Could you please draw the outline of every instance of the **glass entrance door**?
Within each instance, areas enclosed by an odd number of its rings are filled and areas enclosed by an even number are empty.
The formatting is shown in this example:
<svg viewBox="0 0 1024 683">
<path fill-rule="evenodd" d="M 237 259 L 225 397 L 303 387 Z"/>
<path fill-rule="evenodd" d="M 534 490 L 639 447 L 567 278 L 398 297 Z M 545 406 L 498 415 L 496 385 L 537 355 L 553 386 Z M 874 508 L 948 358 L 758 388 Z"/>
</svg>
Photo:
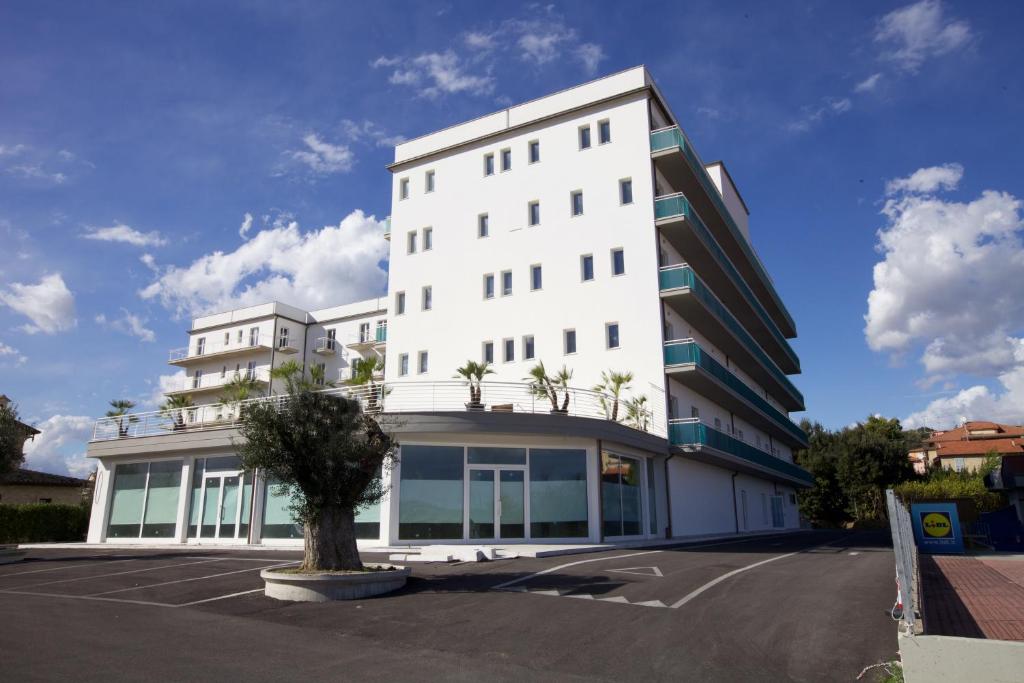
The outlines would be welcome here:
<svg viewBox="0 0 1024 683">
<path fill-rule="evenodd" d="M 241 493 L 242 473 L 216 473 L 205 475 L 199 497 L 200 502 L 199 517 L 201 522 L 199 535 L 201 539 L 235 540 L 245 540 L 248 532 L 247 520 L 243 519 L 244 497 Z"/>
<path fill-rule="evenodd" d="M 525 469 L 487 468 L 470 468 L 468 480 L 468 502 L 467 509 L 468 535 L 469 539 L 486 540 L 516 540 L 525 538 Z"/>
</svg>

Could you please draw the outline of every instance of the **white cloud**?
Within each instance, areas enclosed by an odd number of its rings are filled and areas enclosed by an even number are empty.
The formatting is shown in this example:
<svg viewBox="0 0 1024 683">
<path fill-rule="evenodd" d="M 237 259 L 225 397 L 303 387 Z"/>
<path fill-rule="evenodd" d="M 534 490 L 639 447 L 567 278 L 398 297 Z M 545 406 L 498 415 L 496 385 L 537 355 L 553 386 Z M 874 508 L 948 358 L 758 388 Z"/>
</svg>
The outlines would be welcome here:
<svg viewBox="0 0 1024 683">
<path fill-rule="evenodd" d="M 350 171 L 354 162 L 354 156 L 349 147 L 343 144 L 332 144 L 322 139 L 315 133 L 308 133 L 302 140 L 308 149 L 292 151 L 291 155 L 293 159 L 305 165 L 316 175 L 326 175 Z"/>
<path fill-rule="evenodd" d="M 131 313 L 127 310 L 122 308 L 122 317 L 117 319 L 107 319 L 104 314 L 97 315 L 94 319 L 98 325 L 108 325 L 112 329 L 137 338 L 144 342 L 151 342 L 155 341 L 155 334 L 152 330 L 145 327 L 148 320 L 140 317 Z"/>
<path fill-rule="evenodd" d="M 852 109 L 852 101 L 848 98 L 829 98 L 822 99 L 820 104 L 813 107 L 805 107 L 800 118 L 787 124 L 787 129 L 792 132 L 797 133 L 807 132 L 829 116 L 834 116 L 848 112 Z"/>
<path fill-rule="evenodd" d="M 471 31 L 464 35 L 464 41 L 466 46 L 474 50 L 487 51 L 493 50 L 497 45 L 497 37 L 495 33 L 489 33 L 478 31 Z"/>
<path fill-rule="evenodd" d="M 606 58 L 601 46 L 594 43 L 584 43 L 575 49 L 574 55 L 583 64 L 585 72 L 589 75 L 595 74 L 602 60 Z"/>
<path fill-rule="evenodd" d="M 196 315 L 273 301 L 279 301 L 309 309 L 317 308 L 379 295 L 386 288 L 387 272 L 380 264 L 388 258 L 388 243 L 383 237 L 383 224 L 356 209 L 338 224 L 303 233 L 296 222 L 263 230 L 232 252 L 214 252 L 201 257 L 188 266 L 162 268 L 157 279 L 138 294 L 145 300 L 157 299 L 177 316 Z"/>
<path fill-rule="evenodd" d="M 10 283 L 8 290 L 0 290 L 0 304 L 4 304 L 31 320 L 33 324 L 22 326 L 22 330 L 29 334 L 41 333 L 52 334 L 73 329 L 76 324 L 74 297 L 58 272 L 44 277 L 36 284 Z"/>
<path fill-rule="evenodd" d="M 869 92 L 875 90 L 882 77 L 882 73 L 875 73 L 855 85 L 854 92 L 859 93 Z"/>
<path fill-rule="evenodd" d="M 239 234 L 242 239 L 247 239 L 247 235 L 253 225 L 253 215 L 247 212 L 244 215 L 239 231 Z"/>
<path fill-rule="evenodd" d="M 34 426 L 42 432 L 25 443 L 25 467 L 29 469 L 84 478 L 95 469 L 95 461 L 85 458 L 86 446 L 92 435 L 94 419 L 86 416 L 62 415 L 55 415 Z"/>
<path fill-rule="evenodd" d="M 922 1 L 895 10 L 883 16 L 875 28 L 874 41 L 885 46 L 882 58 L 893 63 L 901 70 L 912 73 L 917 71 L 926 60 L 952 52 L 967 45 L 973 37 L 969 24 L 965 21 L 946 17 L 942 3 L 938 0 L 920 0 Z"/>
<path fill-rule="evenodd" d="M 141 247 L 157 246 L 165 246 L 169 242 L 157 231 L 144 233 L 122 223 L 115 223 L 115 225 L 107 227 L 90 227 L 80 236 L 86 239 L 99 241 L 123 243 Z"/>
<path fill-rule="evenodd" d="M 5 361 L 13 361 L 15 366 L 20 366 L 25 364 L 28 360 L 26 356 L 22 354 L 16 349 L 0 341 L 0 367 L 5 367 Z"/>
<path fill-rule="evenodd" d="M 394 67 L 388 82 L 397 85 L 405 85 L 415 88 L 420 96 L 433 99 L 444 95 L 464 92 L 476 95 L 488 94 L 494 90 L 494 80 L 490 75 L 469 74 L 463 61 L 452 49 L 442 53 L 434 52 L 421 54 L 410 59 L 380 58 L 373 63 L 375 67 Z"/>
<path fill-rule="evenodd" d="M 575 36 L 575 32 L 567 29 L 560 25 L 546 25 L 542 23 L 533 23 L 519 36 L 518 45 L 521 51 L 521 58 L 525 61 L 541 65 L 552 61 L 560 56 L 562 43 L 566 42 Z"/>
<path fill-rule="evenodd" d="M 392 147 L 405 141 L 405 137 L 401 135 L 392 135 L 372 121 L 366 120 L 359 122 L 348 119 L 343 119 L 340 125 L 343 135 L 352 142 L 365 143 L 371 143 L 378 147 Z"/>
<path fill-rule="evenodd" d="M 180 370 L 170 374 L 159 375 L 155 383 L 146 379 L 146 384 L 150 385 L 151 391 L 139 399 L 139 408 L 150 410 L 158 410 L 163 404 L 166 398 L 165 395 L 167 392 L 179 390 L 186 385 L 187 376 L 184 370 Z"/>
<path fill-rule="evenodd" d="M 21 177 L 25 179 L 42 181 L 58 185 L 60 185 L 67 181 L 67 175 L 61 172 L 54 172 L 47 170 L 38 164 L 28 163 L 11 165 L 6 169 L 8 173 Z"/>
<path fill-rule="evenodd" d="M 886 185 L 886 195 L 892 195 L 900 192 L 915 193 L 932 193 L 940 189 L 948 191 L 955 190 L 963 176 L 964 169 L 962 165 L 957 163 L 948 163 L 941 166 L 928 167 L 919 169 L 909 176 L 890 180 Z"/>
<path fill-rule="evenodd" d="M 988 420 L 1016 424 L 1024 424 L 1024 353 L 1017 358 L 1019 363 L 1017 367 L 998 376 L 1002 391 L 994 392 L 984 385 L 975 385 L 961 391 L 951 397 L 934 400 L 923 409 L 909 415 L 901 421 L 906 428 L 925 426 L 937 429 L 950 428 L 969 420 Z"/>
</svg>

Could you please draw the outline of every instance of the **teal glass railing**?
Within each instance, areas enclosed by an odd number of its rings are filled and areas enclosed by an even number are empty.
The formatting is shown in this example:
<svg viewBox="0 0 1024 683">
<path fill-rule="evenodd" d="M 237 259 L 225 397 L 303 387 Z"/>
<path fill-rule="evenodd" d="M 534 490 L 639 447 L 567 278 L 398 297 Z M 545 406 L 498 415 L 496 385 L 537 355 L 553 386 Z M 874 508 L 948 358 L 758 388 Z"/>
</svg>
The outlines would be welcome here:
<svg viewBox="0 0 1024 683">
<path fill-rule="evenodd" d="M 744 236 L 726 208 L 716 187 L 686 137 L 677 126 L 651 132 L 650 137 L 651 151 L 655 152 L 673 148 L 678 148 L 687 160 L 695 176 L 716 207 L 723 221 L 754 268 L 766 289 L 790 327 L 795 329 L 795 323 L 775 290 L 771 280 L 760 261 L 753 252 Z"/>
<path fill-rule="evenodd" d="M 669 423 L 669 442 L 674 445 L 698 445 L 710 447 L 797 479 L 810 485 L 814 485 L 814 478 L 807 470 L 772 455 L 700 422 L 692 421 L 682 421 Z"/>
<path fill-rule="evenodd" d="M 387 326 L 378 326 L 376 329 L 376 342 L 381 343 L 386 342 L 387 338 Z"/>
<path fill-rule="evenodd" d="M 807 446 L 807 434 L 781 411 L 719 362 L 710 354 L 706 352 L 693 340 L 676 342 L 667 342 L 664 347 L 664 362 L 666 366 L 686 364 L 694 364 L 724 384 L 762 412 L 803 446 Z"/>
<path fill-rule="evenodd" d="M 720 267 L 734 284 L 762 322 L 789 360 L 799 369 L 799 359 L 771 317 L 764 308 L 698 215 L 684 195 L 677 194 L 655 199 L 655 213 L 656 219 L 672 217 L 685 217 L 693 227 L 695 233 Z"/>
<path fill-rule="evenodd" d="M 776 364 L 742 325 L 718 299 L 710 289 L 693 271 L 687 264 L 660 269 L 659 274 L 660 290 L 666 290 L 687 287 L 737 338 L 750 353 L 755 356 L 774 378 L 798 403 L 801 410 L 804 406 L 803 396 Z"/>
</svg>

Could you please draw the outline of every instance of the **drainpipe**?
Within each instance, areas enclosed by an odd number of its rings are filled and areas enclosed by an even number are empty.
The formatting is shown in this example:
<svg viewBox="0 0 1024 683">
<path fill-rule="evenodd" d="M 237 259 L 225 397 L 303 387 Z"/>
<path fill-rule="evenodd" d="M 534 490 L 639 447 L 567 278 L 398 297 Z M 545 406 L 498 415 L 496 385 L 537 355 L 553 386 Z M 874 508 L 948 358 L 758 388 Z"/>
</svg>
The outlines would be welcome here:
<svg viewBox="0 0 1024 683">
<path fill-rule="evenodd" d="M 735 532 L 738 535 L 739 531 L 738 514 L 735 481 L 736 478 L 739 473 L 738 471 L 734 471 L 731 478 L 732 486 L 732 493 L 734 514 Z"/>
</svg>

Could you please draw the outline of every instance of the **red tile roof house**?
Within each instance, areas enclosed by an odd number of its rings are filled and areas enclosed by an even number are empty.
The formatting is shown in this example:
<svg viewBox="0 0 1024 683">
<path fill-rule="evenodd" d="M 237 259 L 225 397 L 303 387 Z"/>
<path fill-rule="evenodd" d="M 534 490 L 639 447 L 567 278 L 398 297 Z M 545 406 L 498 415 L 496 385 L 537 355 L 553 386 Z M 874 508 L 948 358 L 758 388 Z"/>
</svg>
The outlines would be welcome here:
<svg viewBox="0 0 1024 683">
<path fill-rule="evenodd" d="M 959 471 L 976 471 L 983 465 L 987 456 L 992 453 L 1002 456 L 1017 455 L 1024 455 L 1024 426 L 1003 424 L 985 421 L 970 421 L 954 429 L 933 432 L 923 445 L 929 467 L 942 467 Z"/>
</svg>

